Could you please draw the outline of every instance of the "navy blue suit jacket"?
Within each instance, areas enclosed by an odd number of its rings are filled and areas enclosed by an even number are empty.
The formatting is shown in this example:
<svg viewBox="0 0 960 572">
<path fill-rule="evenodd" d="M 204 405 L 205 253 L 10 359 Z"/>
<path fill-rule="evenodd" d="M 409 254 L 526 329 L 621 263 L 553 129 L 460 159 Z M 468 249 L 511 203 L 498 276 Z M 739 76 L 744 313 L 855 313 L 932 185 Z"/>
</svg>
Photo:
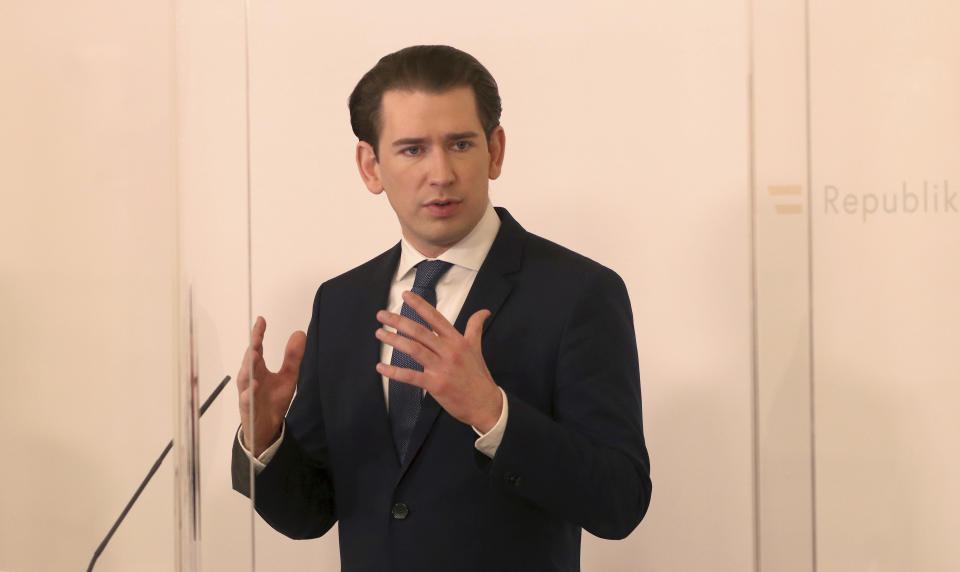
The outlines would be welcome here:
<svg viewBox="0 0 960 572">
<path fill-rule="evenodd" d="M 376 312 L 384 307 L 400 253 L 399 244 L 378 257 L 321 285 L 316 295 L 296 395 L 286 419 L 286 436 L 272 461 L 256 478 L 256 510 L 273 528 L 292 538 L 317 538 L 338 521 L 342 571 L 579 570 L 581 527 L 602 538 L 625 538 L 643 518 L 650 500 L 649 461 L 642 430 L 640 384 L 632 314 L 625 286 L 614 272 L 569 250 L 526 232 L 505 210 L 497 208 L 502 225 L 454 326 L 462 332 L 469 316 L 483 308 L 493 313 L 484 326 L 482 349 L 489 371 L 508 396 L 509 416 L 503 439 L 493 460 L 474 450 L 475 431 L 447 414 L 429 394 L 425 396 L 406 462 L 401 465 L 395 452 L 380 377 L 374 368 L 380 357 Z M 248 461 L 235 443 L 233 470 L 235 489 L 249 495 Z"/>
</svg>

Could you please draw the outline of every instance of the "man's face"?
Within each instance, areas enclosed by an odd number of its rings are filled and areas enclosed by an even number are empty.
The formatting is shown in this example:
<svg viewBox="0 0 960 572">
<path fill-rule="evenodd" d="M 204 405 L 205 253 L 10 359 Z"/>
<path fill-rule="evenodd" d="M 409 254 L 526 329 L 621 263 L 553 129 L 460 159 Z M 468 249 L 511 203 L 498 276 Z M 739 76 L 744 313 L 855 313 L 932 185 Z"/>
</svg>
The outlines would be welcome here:
<svg viewBox="0 0 960 572">
<path fill-rule="evenodd" d="M 374 158 L 373 149 L 364 142 L 358 144 L 357 159 L 363 179 L 369 190 L 377 195 L 384 190 L 399 220 L 404 237 L 425 256 L 435 257 L 467 235 L 480 220 L 488 202 L 488 181 L 500 175 L 505 140 L 502 128 L 497 127 L 487 143 L 477 111 L 473 90 L 469 87 L 460 87 L 442 93 L 390 90 L 384 93 L 381 106 L 381 130 L 379 144 L 379 162 Z"/>
</svg>

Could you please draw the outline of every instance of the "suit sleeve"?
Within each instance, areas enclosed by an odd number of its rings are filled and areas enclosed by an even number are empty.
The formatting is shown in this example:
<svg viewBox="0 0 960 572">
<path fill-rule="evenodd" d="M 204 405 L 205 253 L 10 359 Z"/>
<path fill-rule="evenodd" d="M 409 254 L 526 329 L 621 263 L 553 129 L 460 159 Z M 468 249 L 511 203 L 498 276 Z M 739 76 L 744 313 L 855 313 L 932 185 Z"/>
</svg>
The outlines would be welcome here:
<svg viewBox="0 0 960 572">
<path fill-rule="evenodd" d="M 557 357 L 553 411 L 548 413 L 530 406 L 514 395 L 508 394 L 510 410 L 502 442 L 488 468 L 493 481 L 507 493 L 533 503 L 554 516 L 577 524 L 598 537 L 610 539 L 624 538 L 634 529 L 646 513 L 651 497 L 650 465 L 643 435 L 639 371 L 632 312 L 624 283 L 614 272 L 604 268 L 573 303 L 562 334 Z"/>
<path fill-rule="evenodd" d="M 255 507 L 262 518 L 276 530 L 293 539 L 317 538 L 328 531 L 337 520 L 334 502 L 333 482 L 329 471 L 326 443 L 318 399 L 317 366 L 317 333 L 322 286 L 316 296 L 310 325 L 308 329 L 306 347 L 298 378 L 297 392 L 287 416 L 285 436 L 273 458 L 254 480 Z M 234 438 L 232 461 L 233 488 L 250 498 L 250 460 Z"/>
</svg>

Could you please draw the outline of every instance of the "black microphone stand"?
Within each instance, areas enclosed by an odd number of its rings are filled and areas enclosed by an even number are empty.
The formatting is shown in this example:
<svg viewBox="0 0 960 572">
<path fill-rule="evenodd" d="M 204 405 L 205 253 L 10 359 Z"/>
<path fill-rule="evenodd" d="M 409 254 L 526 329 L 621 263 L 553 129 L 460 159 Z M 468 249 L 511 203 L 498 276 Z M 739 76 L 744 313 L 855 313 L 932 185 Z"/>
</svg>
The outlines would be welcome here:
<svg viewBox="0 0 960 572">
<path fill-rule="evenodd" d="M 167 455 L 172 448 L 173 442 L 172 439 L 166 446 L 145 477 L 103 540 L 95 551 L 86 572 L 92 572 L 95 563 L 118 528 L 150 480 L 156 472 Z M 228 374 L 221 381 L 201 406 L 199 412 L 201 417 L 222 391 L 231 378 Z"/>
</svg>

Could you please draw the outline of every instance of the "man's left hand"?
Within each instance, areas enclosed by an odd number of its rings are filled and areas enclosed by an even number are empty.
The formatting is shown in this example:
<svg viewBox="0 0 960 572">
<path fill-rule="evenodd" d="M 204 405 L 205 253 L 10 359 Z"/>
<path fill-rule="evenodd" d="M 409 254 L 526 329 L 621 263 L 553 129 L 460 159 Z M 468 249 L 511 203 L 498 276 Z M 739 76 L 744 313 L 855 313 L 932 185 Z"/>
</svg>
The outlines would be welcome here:
<svg viewBox="0 0 960 572">
<path fill-rule="evenodd" d="M 444 410 L 458 420 L 471 426 L 485 434 L 498 422 L 503 406 L 502 394 L 489 372 L 482 356 L 481 341 L 483 323 L 491 314 L 489 310 L 480 310 L 471 316 L 462 335 L 431 305 L 418 295 L 408 291 L 403 293 L 403 300 L 422 317 L 432 330 L 398 314 L 385 311 L 378 312 L 377 319 L 383 324 L 394 328 L 408 338 L 381 328 L 376 331 L 376 337 L 384 343 L 409 355 L 425 368 L 422 372 L 383 363 L 377 363 L 376 370 L 388 378 L 417 386 L 429 392 Z"/>
</svg>

